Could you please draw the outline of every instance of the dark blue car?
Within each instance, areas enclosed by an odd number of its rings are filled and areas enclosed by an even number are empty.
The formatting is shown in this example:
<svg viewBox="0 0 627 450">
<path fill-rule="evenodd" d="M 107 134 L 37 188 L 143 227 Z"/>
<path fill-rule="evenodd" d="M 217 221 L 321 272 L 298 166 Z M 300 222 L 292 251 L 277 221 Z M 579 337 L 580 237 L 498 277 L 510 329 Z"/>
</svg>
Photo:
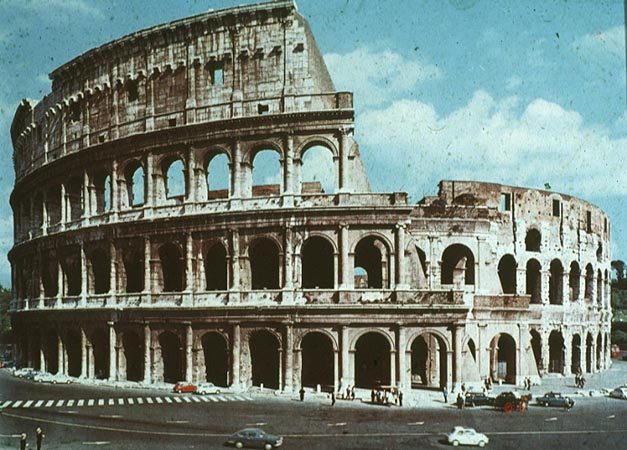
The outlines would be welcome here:
<svg viewBox="0 0 627 450">
<path fill-rule="evenodd" d="M 547 392 L 545 395 L 536 399 L 538 405 L 545 406 L 559 407 L 566 408 L 570 409 L 575 404 L 574 400 L 564 396 L 560 393 L 554 392 Z"/>
<path fill-rule="evenodd" d="M 239 449 L 244 447 L 257 448 L 261 448 L 268 450 L 282 445 L 283 441 L 282 437 L 265 433 L 263 430 L 256 428 L 247 428 L 236 432 L 229 437 L 226 443 L 234 446 Z"/>
</svg>

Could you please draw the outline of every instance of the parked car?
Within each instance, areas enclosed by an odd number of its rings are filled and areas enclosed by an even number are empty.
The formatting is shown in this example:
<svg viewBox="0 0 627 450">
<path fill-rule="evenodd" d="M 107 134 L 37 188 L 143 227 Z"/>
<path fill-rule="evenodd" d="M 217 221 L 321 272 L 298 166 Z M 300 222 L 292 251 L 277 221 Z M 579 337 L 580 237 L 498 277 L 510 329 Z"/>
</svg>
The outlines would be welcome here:
<svg viewBox="0 0 627 450">
<path fill-rule="evenodd" d="M 494 405 L 495 398 L 489 396 L 482 392 L 467 392 L 465 396 L 465 406 L 473 406 Z"/>
<path fill-rule="evenodd" d="M 623 399 L 627 399 L 627 387 L 617 387 L 609 393 L 609 396 L 613 398 Z"/>
<path fill-rule="evenodd" d="M 205 382 L 207 383 L 200 383 L 196 388 L 195 393 L 200 394 L 220 394 L 221 391 L 220 388 L 209 382 Z"/>
<path fill-rule="evenodd" d="M 562 394 L 557 392 L 547 392 L 544 396 L 536 398 L 537 404 L 541 406 L 548 406 L 561 407 L 570 409 L 576 403 L 572 399 L 568 397 L 562 396 Z"/>
<path fill-rule="evenodd" d="M 263 448 L 267 450 L 281 446 L 283 442 L 283 438 L 279 436 L 268 434 L 262 430 L 257 428 L 247 428 L 236 432 L 229 437 L 226 443 L 232 445 L 239 449 L 244 447 L 259 448 Z"/>
<path fill-rule="evenodd" d="M 65 375 L 59 374 L 56 375 L 48 373 L 36 373 L 33 377 L 33 381 L 41 383 L 50 383 L 55 384 L 59 383 L 70 384 L 73 380 L 71 378 Z"/>
<path fill-rule="evenodd" d="M 26 367 L 15 370 L 13 373 L 13 375 L 18 377 L 21 378 L 30 373 L 36 372 L 37 371 L 33 368 L 29 367 Z"/>
<path fill-rule="evenodd" d="M 454 446 L 467 445 L 483 447 L 489 442 L 489 438 L 485 434 L 479 433 L 474 429 L 460 426 L 455 426 L 452 431 L 452 432 L 446 435 L 449 443 Z"/>
<path fill-rule="evenodd" d="M 16 361 L 8 359 L 10 360 L 6 360 L 2 361 L 2 367 L 10 369 L 11 368 L 15 368 L 15 362 Z"/>
<path fill-rule="evenodd" d="M 174 392 L 179 393 L 185 392 L 192 393 L 196 391 L 196 385 L 190 382 L 181 381 L 176 383 L 173 389 Z"/>
<path fill-rule="evenodd" d="M 524 410 L 531 398 L 531 394 L 523 395 L 517 392 L 508 391 L 500 394 L 495 398 L 494 403 L 495 408 L 500 409 L 508 413 L 509 413 L 516 409 L 521 412 Z"/>
</svg>

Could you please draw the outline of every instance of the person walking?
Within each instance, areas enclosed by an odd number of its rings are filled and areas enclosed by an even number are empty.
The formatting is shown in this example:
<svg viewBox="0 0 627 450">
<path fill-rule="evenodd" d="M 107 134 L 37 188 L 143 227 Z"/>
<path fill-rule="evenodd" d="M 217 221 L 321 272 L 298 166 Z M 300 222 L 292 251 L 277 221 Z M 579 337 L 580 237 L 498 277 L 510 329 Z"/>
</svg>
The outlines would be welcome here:
<svg viewBox="0 0 627 450">
<path fill-rule="evenodd" d="M 355 399 L 355 386 L 353 386 L 355 385 L 351 386 L 350 395 L 350 399 L 353 400 Z"/>
<path fill-rule="evenodd" d="M 301 402 L 304 401 L 305 396 L 305 392 L 304 387 L 301 387 L 300 391 L 299 389 L 300 400 Z"/>
<path fill-rule="evenodd" d="M 36 436 L 37 450 L 42 450 L 43 446 L 43 439 L 45 436 L 41 427 L 37 427 L 36 430 Z"/>
<path fill-rule="evenodd" d="M 447 399 L 448 397 L 448 391 L 446 386 L 444 386 L 442 391 L 445 403 L 448 403 Z"/>
<path fill-rule="evenodd" d="M 375 391 L 373 388 L 371 391 L 371 403 L 375 403 L 376 396 Z"/>
<path fill-rule="evenodd" d="M 331 394 L 331 406 L 334 406 L 336 401 L 335 393 L 333 391 Z"/>
<path fill-rule="evenodd" d="M 28 444 L 26 440 L 26 433 L 22 433 L 20 439 L 20 450 L 26 450 L 28 446 Z"/>
<path fill-rule="evenodd" d="M 402 407 L 403 405 L 403 392 L 399 390 L 398 394 L 399 406 Z"/>
</svg>

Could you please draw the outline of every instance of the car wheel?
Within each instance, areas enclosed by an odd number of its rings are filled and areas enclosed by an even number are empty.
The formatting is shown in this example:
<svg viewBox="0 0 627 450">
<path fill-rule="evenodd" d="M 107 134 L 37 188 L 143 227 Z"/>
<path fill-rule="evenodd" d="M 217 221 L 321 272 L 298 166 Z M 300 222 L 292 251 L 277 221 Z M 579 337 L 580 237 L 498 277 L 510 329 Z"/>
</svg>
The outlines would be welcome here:
<svg viewBox="0 0 627 450">
<path fill-rule="evenodd" d="M 510 402 L 506 402 L 503 408 L 504 412 L 509 413 L 511 413 L 512 412 L 514 408 L 513 409 L 513 404 Z"/>
<path fill-rule="evenodd" d="M 56 384 L 57 383 L 55 379 L 54 381 L 53 379 L 52 384 Z"/>
<path fill-rule="evenodd" d="M 264 447 L 265 449 L 266 450 L 271 450 L 272 448 L 272 444 L 268 443 L 266 443 Z"/>
<path fill-rule="evenodd" d="M 37 380 L 38 383 L 42 383 L 42 380 Z"/>
<path fill-rule="evenodd" d="M 221 391 L 219 390 L 214 391 L 217 393 L 215 394 L 220 394 Z"/>
<path fill-rule="evenodd" d="M 485 441 L 479 441 L 478 446 L 482 448 L 485 447 L 486 443 Z"/>
<path fill-rule="evenodd" d="M 239 449 L 243 448 L 243 443 L 241 442 L 236 442 L 235 444 L 235 448 Z"/>
<path fill-rule="evenodd" d="M 548 406 L 548 402 L 544 402 L 543 404 L 542 402 L 542 406 L 547 407 Z"/>
<path fill-rule="evenodd" d="M 452 442 L 452 445 L 456 447 L 459 446 L 459 441 L 455 440 Z"/>
<path fill-rule="evenodd" d="M 177 393 L 180 394 L 182 391 L 179 389 L 174 391 Z"/>
</svg>

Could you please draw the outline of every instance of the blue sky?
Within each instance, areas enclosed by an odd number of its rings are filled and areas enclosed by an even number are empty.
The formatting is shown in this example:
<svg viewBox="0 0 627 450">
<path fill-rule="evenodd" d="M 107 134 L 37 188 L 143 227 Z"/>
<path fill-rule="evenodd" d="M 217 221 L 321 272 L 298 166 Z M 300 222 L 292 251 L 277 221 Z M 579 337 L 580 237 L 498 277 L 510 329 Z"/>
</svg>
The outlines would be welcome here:
<svg viewBox="0 0 627 450">
<path fill-rule="evenodd" d="M 439 179 L 472 179 L 543 188 L 547 182 L 554 191 L 577 195 L 598 205 L 611 215 L 614 258 L 627 259 L 626 161 L 627 133 L 624 10 L 623 1 L 500 1 L 459 0 L 439 1 L 398 0 L 302 0 L 297 7 L 308 20 L 338 89 L 355 92 L 356 135 L 374 191 L 408 191 L 413 202 L 436 192 Z M 142 28 L 203 12 L 244 3 L 225 0 L 216 1 L 26 0 L 0 0 L 0 151 L 5 162 L 0 173 L 0 227 L 0 283 L 10 285 L 10 268 L 4 257 L 12 245 L 12 215 L 8 201 L 14 179 L 9 128 L 15 109 L 22 98 L 41 99 L 51 88 L 46 74 L 83 52 Z"/>
</svg>

